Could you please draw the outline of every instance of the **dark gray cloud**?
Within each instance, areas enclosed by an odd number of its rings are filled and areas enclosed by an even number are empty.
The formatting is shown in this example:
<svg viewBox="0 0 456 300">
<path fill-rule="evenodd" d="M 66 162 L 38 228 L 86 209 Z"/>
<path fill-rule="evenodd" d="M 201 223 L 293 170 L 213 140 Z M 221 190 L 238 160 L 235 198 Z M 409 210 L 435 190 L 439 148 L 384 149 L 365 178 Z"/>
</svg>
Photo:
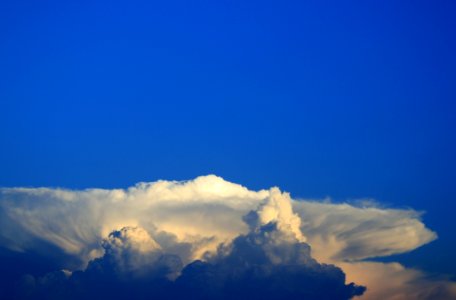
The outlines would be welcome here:
<svg viewBox="0 0 456 300">
<path fill-rule="evenodd" d="M 342 270 L 333 265 L 321 264 L 311 257 L 311 249 L 309 245 L 300 241 L 276 243 L 282 234 L 277 228 L 277 223 L 272 222 L 255 229 L 248 234 L 237 237 L 227 249 L 221 248 L 217 256 L 210 259 L 206 262 L 198 261 L 187 266 L 176 281 L 176 285 L 189 294 L 196 295 L 200 299 L 349 299 L 364 292 L 365 287 L 345 283 L 345 275 Z"/>
<path fill-rule="evenodd" d="M 255 231 L 238 237 L 230 245 L 221 246 L 217 254 L 206 261 L 194 261 L 183 268 L 180 258 L 175 255 L 163 253 L 159 250 L 141 253 L 133 247 L 122 244 L 104 243 L 105 252 L 104 256 L 91 261 L 86 270 L 68 274 L 63 271 L 49 273 L 42 277 L 24 276 L 17 286 L 15 297 L 22 299 L 166 299 L 176 298 L 209 299 L 349 299 L 364 292 L 366 288 L 345 283 L 345 275 L 342 270 L 333 265 L 321 264 L 311 257 L 310 245 L 301 242 L 287 243 L 276 243 L 274 235 L 280 235 L 276 223 L 269 223 Z M 135 228 L 125 228 L 110 235 L 114 237 Z M 275 261 L 274 257 L 282 257 L 280 262 Z"/>
</svg>

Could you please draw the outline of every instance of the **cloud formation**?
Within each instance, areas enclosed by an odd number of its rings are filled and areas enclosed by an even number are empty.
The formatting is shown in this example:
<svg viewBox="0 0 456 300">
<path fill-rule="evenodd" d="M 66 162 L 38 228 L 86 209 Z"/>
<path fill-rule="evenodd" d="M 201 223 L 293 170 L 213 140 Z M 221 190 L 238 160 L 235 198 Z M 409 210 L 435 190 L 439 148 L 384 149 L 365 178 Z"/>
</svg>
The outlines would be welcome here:
<svg viewBox="0 0 456 300">
<path fill-rule="evenodd" d="M 291 290 L 285 283 L 292 282 L 294 287 L 302 287 L 302 292 L 292 288 L 294 295 L 311 295 L 310 286 L 332 286 L 331 291 L 336 291 L 342 300 L 364 292 L 362 287 L 345 283 L 345 273 L 348 280 L 368 287 L 361 299 L 407 299 L 411 295 L 418 299 L 437 299 L 440 294 L 448 298 L 456 295 L 454 282 L 428 280 L 424 273 L 394 264 L 387 264 L 361 261 L 366 259 L 410 251 L 435 239 L 436 235 L 421 222 L 419 213 L 413 210 L 384 209 L 373 206 L 366 207 L 317 201 L 294 200 L 277 188 L 253 192 L 240 185 L 228 182 L 217 176 L 210 175 L 183 182 L 165 181 L 138 184 L 125 190 L 88 189 L 79 191 L 47 188 L 0 188 L 0 244 L 6 252 L 33 255 L 52 262 L 54 268 L 72 270 L 72 275 L 62 272 L 23 278 L 20 282 L 23 291 L 38 293 L 48 284 L 60 287 L 78 283 L 77 287 L 86 286 L 82 282 L 90 276 L 112 280 L 101 274 L 115 274 L 115 281 L 123 278 L 136 279 L 126 285 L 134 285 L 146 281 L 158 291 L 167 292 L 170 286 L 179 285 L 179 290 L 185 290 L 190 281 L 192 287 L 213 280 L 212 286 L 202 298 L 223 290 L 225 295 L 231 295 L 227 290 L 246 290 L 245 282 L 270 286 L 267 295 Z M 373 274 L 383 274 L 396 281 L 388 281 Z M 58 279 L 59 285 L 45 276 Z M 314 282 L 309 286 L 303 282 Z"/>
</svg>

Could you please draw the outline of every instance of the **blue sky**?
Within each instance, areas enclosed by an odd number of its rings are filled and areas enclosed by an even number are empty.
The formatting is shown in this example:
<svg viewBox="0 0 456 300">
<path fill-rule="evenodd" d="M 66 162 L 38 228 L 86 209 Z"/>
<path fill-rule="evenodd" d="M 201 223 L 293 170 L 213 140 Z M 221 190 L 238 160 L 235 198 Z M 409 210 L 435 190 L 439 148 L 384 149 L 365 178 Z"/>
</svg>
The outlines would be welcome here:
<svg viewBox="0 0 456 300">
<path fill-rule="evenodd" d="M 438 233 L 440 239 L 400 258 L 404 262 L 432 272 L 454 274 L 456 245 L 454 217 L 456 154 L 456 39 L 455 4 L 450 1 L 386 1 L 381 3 L 301 1 L 169 1 L 165 3 L 98 1 L 61 2 L 3 1 L 0 7 L 0 186 L 61 186 L 71 188 L 100 187 L 126 187 L 139 181 L 186 179 L 212 173 L 254 189 L 279 186 L 296 197 L 313 198 L 331 197 L 336 201 L 369 197 L 391 207 L 410 207 L 428 212 L 424 215 L 425 224 Z"/>
</svg>

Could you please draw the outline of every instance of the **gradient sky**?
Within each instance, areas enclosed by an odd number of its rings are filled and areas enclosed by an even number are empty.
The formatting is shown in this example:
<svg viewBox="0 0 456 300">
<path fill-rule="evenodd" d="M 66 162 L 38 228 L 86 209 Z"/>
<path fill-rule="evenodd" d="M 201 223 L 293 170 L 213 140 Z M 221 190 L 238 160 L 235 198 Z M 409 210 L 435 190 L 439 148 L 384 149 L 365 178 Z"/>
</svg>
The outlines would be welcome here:
<svg viewBox="0 0 456 300">
<path fill-rule="evenodd" d="M 101 187 L 125 187 L 140 181 L 163 179 L 188 179 L 212 173 L 256 190 L 276 185 L 298 198 L 323 198 L 328 196 L 337 201 L 371 198 L 391 207 L 412 207 L 426 212 L 424 219 L 427 226 L 439 234 L 438 240 L 413 252 L 393 259 L 433 272 L 451 274 L 454 278 L 456 245 L 454 213 L 456 196 L 456 103 L 456 4 L 452 1 L 385 1 L 378 3 L 327 1 L 156 1 L 81 1 L 66 3 L 59 1 L 1 1 L 0 7 L 0 186 L 60 186 L 70 188 Z"/>
</svg>

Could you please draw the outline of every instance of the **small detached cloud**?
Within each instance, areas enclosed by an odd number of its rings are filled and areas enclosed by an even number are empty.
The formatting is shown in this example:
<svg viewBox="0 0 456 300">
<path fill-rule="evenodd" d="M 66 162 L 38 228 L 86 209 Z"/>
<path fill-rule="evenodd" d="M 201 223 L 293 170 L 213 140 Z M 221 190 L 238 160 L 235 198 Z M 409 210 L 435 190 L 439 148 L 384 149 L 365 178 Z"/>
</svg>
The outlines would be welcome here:
<svg viewBox="0 0 456 300">
<path fill-rule="evenodd" d="M 240 185 L 228 182 L 217 176 L 210 175 L 183 182 L 165 181 L 142 183 L 125 190 L 88 189 L 79 191 L 44 188 L 0 188 L 0 259 L 3 264 L 1 272 L 0 296 L 28 299 L 93 299 L 97 298 L 126 299 L 168 299 L 186 296 L 195 299 L 284 299 L 350 299 L 355 296 L 364 299 L 456 299 L 456 284 L 446 280 L 429 280 L 424 273 L 395 264 L 369 262 L 365 259 L 410 251 L 435 239 L 437 235 L 425 227 L 416 210 L 384 209 L 373 206 L 363 207 L 314 201 L 294 200 L 277 188 L 253 192 Z"/>
</svg>

